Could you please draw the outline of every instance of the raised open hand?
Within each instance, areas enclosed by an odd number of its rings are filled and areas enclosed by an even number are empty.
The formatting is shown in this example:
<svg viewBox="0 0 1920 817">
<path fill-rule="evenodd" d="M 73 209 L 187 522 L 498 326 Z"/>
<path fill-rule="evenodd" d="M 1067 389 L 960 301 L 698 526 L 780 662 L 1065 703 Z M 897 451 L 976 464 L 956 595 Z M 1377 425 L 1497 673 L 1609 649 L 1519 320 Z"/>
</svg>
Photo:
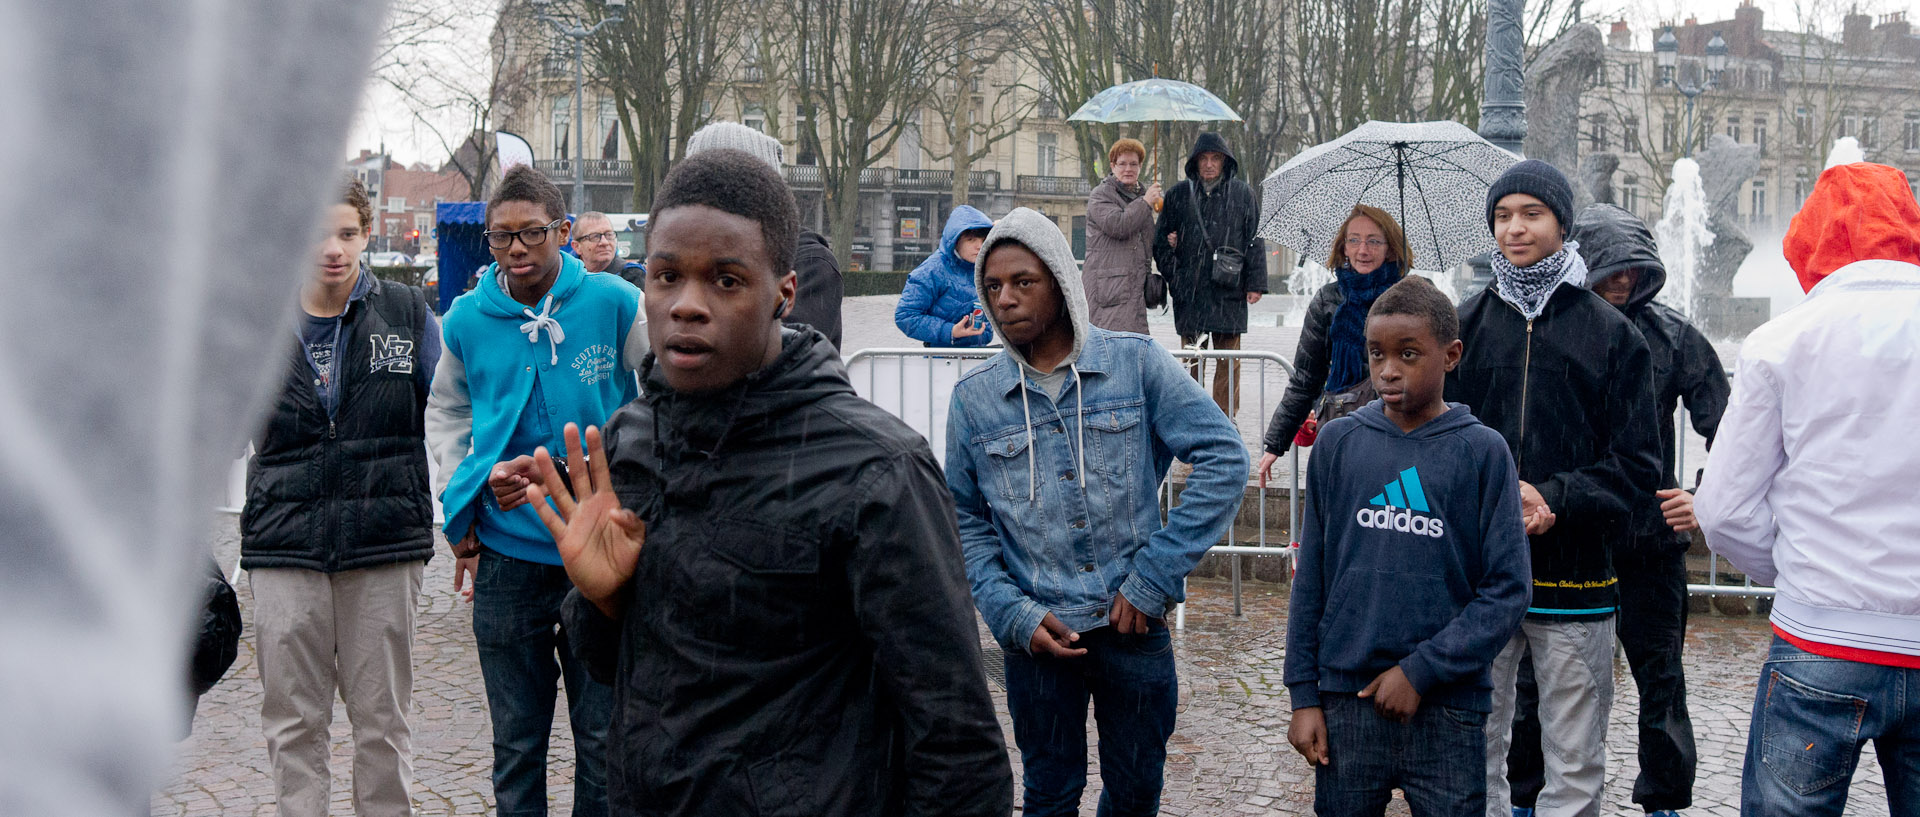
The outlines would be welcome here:
<svg viewBox="0 0 1920 817">
<path fill-rule="evenodd" d="M 535 457 L 541 483 L 528 487 L 528 497 L 556 542 L 570 579 L 586 598 L 608 616 L 618 618 L 624 605 L 624 588 L 634 573 L 645 536 L 645 524 L 632 512 L 623 508 L 611 487 L 608 465 L 599 429 L 590 426 L 585 430 L 585 454 L 578 426 L 569 422 L 564 428 L 568 474 L 573 490 L 563 483 L 551 455 L 544 447 L 536 450 Z"/>
</svg>

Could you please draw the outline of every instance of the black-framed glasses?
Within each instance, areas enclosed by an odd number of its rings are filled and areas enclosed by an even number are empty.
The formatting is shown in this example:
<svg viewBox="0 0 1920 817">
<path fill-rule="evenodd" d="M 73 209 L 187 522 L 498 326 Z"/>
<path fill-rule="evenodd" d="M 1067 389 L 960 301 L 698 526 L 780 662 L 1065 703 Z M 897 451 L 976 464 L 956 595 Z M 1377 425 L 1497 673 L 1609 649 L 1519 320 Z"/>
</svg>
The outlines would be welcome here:
<svg viewBox="0 0 1920 817">
<path fill-rule="evenodd" d="M 548 233 L 566 221 L 562 217 L 543 227 L 530 228 L 514 231 L 491 230 L 482 232 L 490 248 L 497 249 L 507 249 L 510 245 L 517 236 L 523 245 L 530 248 L 543 244 L 546 240 Z"/>
<path fill-rule="evenodd" d="M 609 230 L 577 236 L 574 240 L 584 244 L 591 244 L 609 241 L 613 241 L 616 235 L 613 231 Z"/>
</svg>

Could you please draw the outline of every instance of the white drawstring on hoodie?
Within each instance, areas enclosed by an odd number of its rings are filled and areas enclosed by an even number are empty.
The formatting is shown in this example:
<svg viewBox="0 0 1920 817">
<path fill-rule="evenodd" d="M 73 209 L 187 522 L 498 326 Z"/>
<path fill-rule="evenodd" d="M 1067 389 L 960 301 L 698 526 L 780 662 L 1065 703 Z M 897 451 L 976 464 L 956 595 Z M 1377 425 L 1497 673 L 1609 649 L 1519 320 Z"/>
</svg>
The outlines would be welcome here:
<svg viewBox="0 0 1920 817">
<path fill-rule="evenodd" d="M 1078 439 L 1076 455 L 1076 476 L 1081 488 L 1085 493 L 1085 471 L 1084 400 L 1083 387 L 1076 363 L 1070 365 L 1076 396 L 1077 431 Z M 1029 462 L 1029 504 L 1037 502 L 1037 462 L 1035 453 L 1036 443 L 1032 425 L 1025 371 L 1021 371 L 1019 378 L 1022 394 L 1023 413 L 1027 435 Z"/>
<path fill-rule="evenodd" d="M 550 348 L 550 365 L 558 365 L 557 344 L 565 340 L 564 330 L 559 322 L 550 315 L 553 303 L 553 296 L 549 293 L 541 301 L 541 310 L 537 315 L 531 307 L 523 307 L 523 314 L 532 319 L 520 325 L 519 330 L 527 334 L 530 343 L 538 343 L 540 329 L 546 329 Z"/>
</svg>

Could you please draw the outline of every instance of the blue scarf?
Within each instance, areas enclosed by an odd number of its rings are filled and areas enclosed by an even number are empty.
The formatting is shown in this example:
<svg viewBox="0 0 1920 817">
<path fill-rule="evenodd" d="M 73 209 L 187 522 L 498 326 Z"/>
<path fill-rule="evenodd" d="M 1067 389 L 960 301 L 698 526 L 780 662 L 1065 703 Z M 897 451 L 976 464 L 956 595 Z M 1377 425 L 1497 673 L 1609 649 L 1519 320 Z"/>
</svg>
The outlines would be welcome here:
<svg viewBox="0 0 1920 817">
<path fill-rule="evenodd" d="M 1370 274 L 1360 274 L 1350 265 L 1344 265 L 1335 271 L 1338 287 L 1345 299 L 1332 318 L 1329 334 L 1329 375 L 1326 386 L 1327 393 L 1344 391 L 1369 376 L 1365 344 L 1364 327 L 1367 314 L 1376 299 L 1403 277 L 1397 262 L 1388 261 Z"/>
</svg>

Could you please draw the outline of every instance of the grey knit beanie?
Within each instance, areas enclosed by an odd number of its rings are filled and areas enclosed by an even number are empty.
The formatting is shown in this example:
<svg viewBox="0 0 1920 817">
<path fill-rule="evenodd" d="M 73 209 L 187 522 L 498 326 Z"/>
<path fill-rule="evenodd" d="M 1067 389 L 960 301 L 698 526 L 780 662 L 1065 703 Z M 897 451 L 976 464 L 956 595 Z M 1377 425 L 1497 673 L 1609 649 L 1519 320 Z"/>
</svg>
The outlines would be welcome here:
<svg viewBox="0 0 1920 817">
<path fill-rule="evenodd" d="M 1510 167 L 1491 186 L 1486 201 L 1486 218 L 1491 233 L 1493 229 L 1495 205 L 1505 196 L 1517 193 L 1532 196 L 1546 205 L 1557 219 L 1563 236 L 1568 234 L 1573 224 L 1573 191 L 1566 177 L 1553 165 L 1537 159 L 1529 159 Z"/>
<path fill-rule="evenodd" d="M 717 149 L 733 149 L 745 152 L 767 163 L 777 172 L 782 171 L 783 157 L 783 148 L 779 141 L 747 126 L 732 121 L 716 121 L 692 133 L 687 143 L 686 154 L 690 156 L 706 150 Z"/>
</svg>

